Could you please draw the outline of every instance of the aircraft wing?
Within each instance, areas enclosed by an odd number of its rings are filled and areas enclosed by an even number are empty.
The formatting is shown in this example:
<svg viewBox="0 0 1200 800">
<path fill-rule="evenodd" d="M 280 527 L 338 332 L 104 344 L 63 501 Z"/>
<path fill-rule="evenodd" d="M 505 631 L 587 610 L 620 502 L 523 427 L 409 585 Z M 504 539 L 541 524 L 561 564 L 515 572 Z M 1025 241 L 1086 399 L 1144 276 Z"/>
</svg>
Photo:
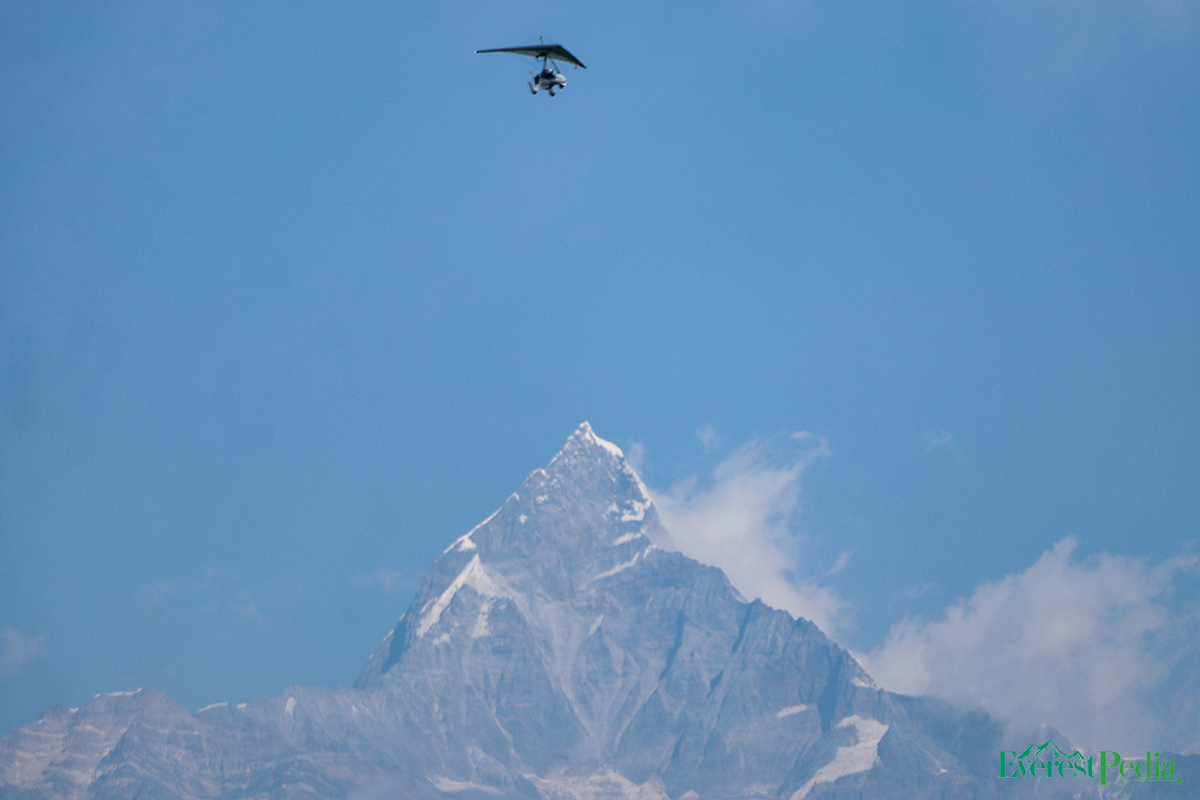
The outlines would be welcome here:
<svg viewBox="0 0 1200 800">
<path fill-rule="evenodd" d="M 491 49 L 474 51 L 478 53 L 491 53 L 500 52 L 511 53 L 538 58 L 548 58 L 552 60 L 570 63 L 586 69 L 585 65 L 583 64 L 561 45 L 555 44 L 541 44 L 529 46 Z"/>
</svg>

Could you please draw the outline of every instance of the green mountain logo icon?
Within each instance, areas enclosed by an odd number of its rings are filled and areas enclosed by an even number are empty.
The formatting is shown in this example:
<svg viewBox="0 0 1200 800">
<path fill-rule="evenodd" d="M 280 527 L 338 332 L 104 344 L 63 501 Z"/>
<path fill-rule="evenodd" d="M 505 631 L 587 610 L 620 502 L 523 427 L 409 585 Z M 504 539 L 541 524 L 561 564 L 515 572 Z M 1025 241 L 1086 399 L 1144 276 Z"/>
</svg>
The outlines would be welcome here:
<svg viewBox="0 0 1200 800">
<path fill-rule="evenodd" d="M 1017 760 L 1030 759 L 1028 758 L 1053 761 L 1070 761 L 1081 760 L 1085 758 L 1079 750 L 1069 754 L 1062 750 L 1051 738 L 1041 745 L 1032 744 L 1018 756 Z"/>
</svg>

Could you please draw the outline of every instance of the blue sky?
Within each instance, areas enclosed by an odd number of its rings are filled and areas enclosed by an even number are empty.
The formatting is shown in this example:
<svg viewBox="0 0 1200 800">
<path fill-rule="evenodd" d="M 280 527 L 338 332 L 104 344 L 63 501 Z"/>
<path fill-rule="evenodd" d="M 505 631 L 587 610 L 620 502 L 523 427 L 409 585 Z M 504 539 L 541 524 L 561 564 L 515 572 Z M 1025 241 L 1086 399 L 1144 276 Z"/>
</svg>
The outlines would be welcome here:
<svg viewBox="0 0 1200 800">
<path fill-rule="evenodd" d="M 1196 612 L 1193 553 L 1200 525 L 1200 11 L 1175 0 L 787 3 L 564 3 L 550 11 L 522 3 L 5 3 L 0 8 L 0 441 L 0 732 L 101 692 L 155 686 L 189 706 L 279 693 L 287 684 L 348 685 L 409 600 L 420 576 L 444 546 L 489 513 L 584 420 L 624 448 L 681 521 L 741 507 L 731 527 L 784 559 L 779 578 L 829 613 L 836 638 L 861 653 L 943 653 L 966 638 L 946 614 L 979 620 L 1044 575 L 1061 607 L 1142 609 L 1160 624 L 1091 642 L 1120 651 Z M 567 45 L 586 65 L 557 98 L 528 95 L 525 58 L 472 53 L 544 37 Z M 1159 591 L 1108 596 L 1094 587 L 1114 575 L 1153 575 Z M 916 669 L 893 683 L 969 701 L 962 688 Z M 1154 650 L 1145 669 L 1176 662 Z"/>
</svg>

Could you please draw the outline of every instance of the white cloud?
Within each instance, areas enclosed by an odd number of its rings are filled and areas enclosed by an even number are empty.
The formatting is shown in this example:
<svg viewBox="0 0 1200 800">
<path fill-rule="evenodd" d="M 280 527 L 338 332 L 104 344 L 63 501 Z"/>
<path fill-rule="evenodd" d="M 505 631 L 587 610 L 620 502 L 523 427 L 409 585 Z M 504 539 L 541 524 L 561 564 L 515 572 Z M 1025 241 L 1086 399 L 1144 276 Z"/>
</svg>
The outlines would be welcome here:
<svg viewBox="0 0 1200 800">
<path fill-rule="evenodd" d="M 954 443 L 953 432 L 942 430 L 931 430 L 925 432 L 924 443 L 924 452 L 928 453 L 940 447 L 951 447 Z"/>
<path fill-rule="evenodd" d="M 201 576 L 180 582 L 161 579 L 144 585 L 136 592 L 142 611 L 153 615 L 171 615 L 181 613 L 200 613 L 206 615 L 246 618 L 262 626 L 267 620 L 258 608 L 255 597 L 248 591 L 242 588 L 243 581 L 235 570 L 219 567 L 208 567 Z"/>
<path fill-rule="evenodd" d="M 623 449 L 627 463 L 636 471 L 640 473 L 645 459 L 645 447 L 643 443 L 636 441 L 630 441 Z"/>
<path fill-rule="evenodd" d="M 800 479 L 813 461 L 829 454 L 826 441 L 805 431 L 790 435 L 785 443 L 754 440 L 715 467 L 710 486 L 701 487 L 697 477 L 680 482 L 664 492 L 650 491 L 662 521 L 681 552 L 704 563 L 720 567 L 746 598 L 760 598 L 767 604 L 810 619 L 826 632 L 833 632 L 844 619 L 848 606 L 835 593 L 798 573 L 801 539 L 792 528 L 800 506 Z M 850 555 L 845 553 L 833 570 L 843 566 Z"/>
<path fill-rule="evenodd" d="M 843 570 L 847 565 L 854 554 L 856 550 L 852 549 L 839 553 L 834 565 L 827 571 L 826 575 L 831 576 Z"/>
<path fill-rule="evenodd" d="M 1196 727 L 1198 672 L 1196 633 L 1200 626 L 1195 593 L 1175 591 L 1185 579 L 1195 578 L 1196 558 L 1180 557 L 1155 565 L 1134 557 L 1100 554 L 1079 562 L 1071 558 L 1078 542 L 1070 537 L 1059 542 L 1026 571 L 978 587 L 970 598 L 953 604 L 940 619 L 925 623 L 907 618 L 894 626 L 882 646 L 859 659 L 880 684 L 897 692 L 935 694 L 964 706 L 980 706 L 1007 723 L 1014 735 L 1047 723 L 1067 736 L 1073 745 L 1104 749 L 1171 748 L 1185 752 L 1200 752 L 1200 735 Z"/>
<path fill-rule="evenodd" d="M 0 675 L 13 675 L 24 665 L 36 657 L 41 649 L 43 637 L 39 636 L 33 637 L 26 637 L 13 627 L 6 627 L 3 631 L 2 642 L 0 642 Z"/>
</svg>

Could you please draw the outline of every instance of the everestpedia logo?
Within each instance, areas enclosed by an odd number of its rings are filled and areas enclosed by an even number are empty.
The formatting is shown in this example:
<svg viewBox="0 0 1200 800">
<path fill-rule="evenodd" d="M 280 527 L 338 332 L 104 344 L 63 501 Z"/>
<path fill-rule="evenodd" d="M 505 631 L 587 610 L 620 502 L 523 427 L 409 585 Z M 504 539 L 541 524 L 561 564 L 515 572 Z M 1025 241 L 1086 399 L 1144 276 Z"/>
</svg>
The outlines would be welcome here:
<svg viewBox="0 0 1200 800">
<path fill-rule="evenodd" d="M 1147 752 L 1144 760 L 1123 759 L 1117 751 L 1100 751 L 1098 756 L 1085 756 L 1078 750 L 1068 755 L 1050 739 L 1043 744 L 1030 746 L 1018 756 L 1017 751 L 1000 751 L 1000 778 L 1036 777 L 1055 778 L 1085 777 L 1098 778 L 1100 786 L 1115 782 L 1173 781 L 1178 785 L 1183 781 L 1176 777 L 1173 759 L 1161 759 L 1161 754 Z"/>
</svg>

